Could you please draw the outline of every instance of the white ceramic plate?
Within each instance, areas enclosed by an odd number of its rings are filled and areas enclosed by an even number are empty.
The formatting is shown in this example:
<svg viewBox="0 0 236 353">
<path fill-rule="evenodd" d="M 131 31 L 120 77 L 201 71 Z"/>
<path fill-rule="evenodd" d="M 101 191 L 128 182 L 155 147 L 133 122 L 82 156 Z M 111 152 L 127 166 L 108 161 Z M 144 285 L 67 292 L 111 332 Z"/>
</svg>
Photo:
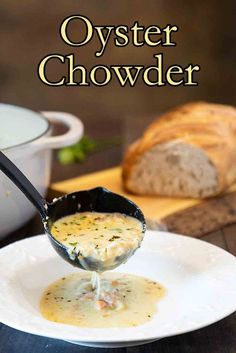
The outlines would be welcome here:
<svg viewBox="0 0 236 353">
<path fill-rule="evenodd" d="M 0 321 L 9 326 L 29 333 L 71 341 L 80 344 L 97 347 L 117 347 L 142 344 L 165 337 L 191 331 L 211 324 L 225 317 L 236 310 L 236 258 L 222 249 L 205 242 L 184 236 L 161 232 L 148 231 L 141 247 L 136 253 L 126 264 L 119 267 L 118 271 L 146 276 L 161 283 L 166 287 L 168 292 L 166 297 L 158 303 L 158 310 L 152 321 L 140 326 L 128 328 L 94 329 L 83 328 L 51 322 L 44 319 L 39 312 L 39 301 L 43 289 L 58 278 L 78 270 L 65 262 L 54 252 L 46 236 L 38 236 L 14 243 L 0 250 Z"/>
</svg>

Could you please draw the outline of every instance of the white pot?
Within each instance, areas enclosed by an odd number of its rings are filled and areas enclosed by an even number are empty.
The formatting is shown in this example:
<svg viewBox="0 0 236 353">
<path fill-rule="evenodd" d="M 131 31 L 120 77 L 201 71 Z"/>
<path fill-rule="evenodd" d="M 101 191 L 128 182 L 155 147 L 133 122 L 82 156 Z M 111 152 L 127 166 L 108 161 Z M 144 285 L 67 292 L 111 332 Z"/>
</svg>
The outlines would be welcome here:
<svg viewBox="0 0 236 353">
<path fill-rule="evenodd" d="M 52 149 L 70 145 L 78 141 L 83 136 L 83 124 L 78 118 L 70 114 L 62 112 L 45 112 L 37 113 L 27 109 L 5 104 L 0 104 L 0 149 L 7 157 L 11 159 L 28 178 L 40 193 L 45 196 L 50 181 Z M 17 189 L 13 183 L 0 171 L 0 236 L 1 238 L 25 224 L 36 212 L 34 208 L 21 191 Z M 68 130 L 65 134 L 58 136 L 52 136 L 52 122 L 59 122 L 67 126 Z"/>
</svg>

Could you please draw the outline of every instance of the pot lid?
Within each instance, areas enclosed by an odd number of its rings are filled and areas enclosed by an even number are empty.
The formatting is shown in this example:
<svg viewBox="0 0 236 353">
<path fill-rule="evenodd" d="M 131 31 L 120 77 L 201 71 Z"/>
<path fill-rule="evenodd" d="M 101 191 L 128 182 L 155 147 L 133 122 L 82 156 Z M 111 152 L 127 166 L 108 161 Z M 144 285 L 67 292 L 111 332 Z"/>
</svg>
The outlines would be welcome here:
<svg viewBox="0 0 236 353">
<path fill-rule="evenodd" d="M 39 113 L 32 111 L 28 109 L 12 105 L 0 103 L 0 150 L 3 150 L 18 146 L 32 141 L 40 137 L 46 133 L 49 128 L 49 122 Z"/>
</svg>

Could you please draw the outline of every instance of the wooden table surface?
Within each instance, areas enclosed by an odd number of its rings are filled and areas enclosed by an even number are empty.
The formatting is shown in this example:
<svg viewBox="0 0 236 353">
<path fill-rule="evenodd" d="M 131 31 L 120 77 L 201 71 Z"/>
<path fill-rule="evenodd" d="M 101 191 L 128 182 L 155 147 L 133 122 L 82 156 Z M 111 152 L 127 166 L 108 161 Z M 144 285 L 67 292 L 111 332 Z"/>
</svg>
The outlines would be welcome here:
<svg viewBox="0 0 236 353">
<path fill-rule="evenodd" d="M 161 353 L 236 353 L 236 314 L 233 314 L 228 317 L 214 324 L 199 330 L 185 334 L 163 339 L 153 343 L 142 346 L 130 348 L 112 349 L 116 353 L 136 353 L 143 352 L 152 353 L 156 352 Z M 0 327 L 0 353 L 64 353 L 83 352 L 90 353 L 99 350 L 75 345 L 61 341 L 33 335 L 18 331 L 1 324 Z M 122 151 L 122 146 L 118 146 L 92 156 L 82 165 L 76 165 L 65 167 L 60 166 L 58 162 L 54 158 L 53 173 L 52 179 L 55 180 L 67 178 L 104 168 L 115 166 L 120 162 Z M 236 225 L 230 225 L 216 232 L 205 235 L 204 239 L 235 254 L 236 243 L 234 234 L 236 234 Z M 0 242 L 0 247 L 20 239 L 42 233 L 42 228 L 39 217 L 35 216 L 26 226 L 9 236 Z M 109 133 L 120 134 L 124 134 L 123 125 L 119 122 L 114 122 L 110 127 Z M 100 353 L 105 353 L 109 349 L 99 349 Z M 226 298 L 219 298 L 219 300 L 226 300 Z M 94 131 L 97 129 L 93 127 Z"/>
</svg>

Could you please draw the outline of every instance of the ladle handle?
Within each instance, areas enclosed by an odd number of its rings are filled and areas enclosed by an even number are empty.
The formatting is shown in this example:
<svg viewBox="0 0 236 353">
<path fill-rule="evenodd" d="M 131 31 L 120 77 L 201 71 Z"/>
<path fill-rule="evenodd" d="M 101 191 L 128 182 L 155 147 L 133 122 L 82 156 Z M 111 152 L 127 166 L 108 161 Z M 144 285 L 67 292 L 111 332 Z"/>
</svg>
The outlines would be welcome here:
<svg viewBox="0 0 236 353">
<path fill-rule="evenodd" d="M 20 189 L 29 200 L 36 208 L 39 212 L 42 218 L 45 219 L 47 215 L 45 207 L 46 203 L 44 199 L 31 183 L 22 172 L 18 169 L 14 163 L 10 160 L 0 151 L 0 170 L 9 177 L 14 184 Z"/>
</svg>

